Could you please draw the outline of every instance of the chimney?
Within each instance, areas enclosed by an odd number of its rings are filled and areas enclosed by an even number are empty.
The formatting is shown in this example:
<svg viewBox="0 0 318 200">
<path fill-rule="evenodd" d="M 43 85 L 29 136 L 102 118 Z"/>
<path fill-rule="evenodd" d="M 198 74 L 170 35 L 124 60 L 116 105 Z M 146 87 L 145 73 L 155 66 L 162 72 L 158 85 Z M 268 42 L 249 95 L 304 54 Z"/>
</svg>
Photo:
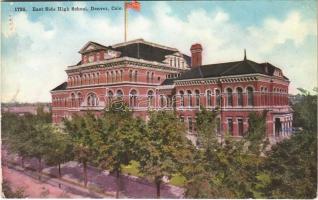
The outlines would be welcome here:
<svg viewBox="0 0 318 200">
<path fill-rule="evenodd" d="M 197 67 L 202 65 L 202 49 L 203 51 L 201 44 L 195 43 L 197 44 L 193 44 L 190 49 L 191 53 L 191 66 L 192 68 Z"/>
</svg>

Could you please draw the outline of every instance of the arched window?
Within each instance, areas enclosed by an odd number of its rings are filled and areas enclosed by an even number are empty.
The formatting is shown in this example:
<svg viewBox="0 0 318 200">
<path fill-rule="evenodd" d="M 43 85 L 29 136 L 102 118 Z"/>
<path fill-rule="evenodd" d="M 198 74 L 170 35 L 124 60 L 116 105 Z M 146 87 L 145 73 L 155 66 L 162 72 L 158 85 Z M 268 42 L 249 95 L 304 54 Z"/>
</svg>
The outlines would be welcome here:
<svg viewBox="0 0 318 200">
<path fill-rule="evenodd" d="M 93 73 L 93 84 L 97 84 L 97 74 L 95 73 Z"/>
<path fill-rule="evenodd" d="M 80 92 L 77 94 L 78 98 L 78 104 L 80 107 L 83 100 L 82 94 Z"/>
<path fill-rule="evenodd" d="M 90 74 L 90 80 L 89 78 L 90 84 L 94 84 L 94 79 L 95 79 L 94 75 L 96 74 Z"/>
<path fill-rule="evenodd" d="M 192 93 L 189 89 L 187 92 L 188 98 L 188 104 L 191 108 L 193 106 L 192 97 Z"/>
<path fill-rule="evenodd" d="M 160 95 L 160 106 L 163 107 L 165 106 L 165 99 L 163 98 L 166 98 L 162 95 Z"/>
<path fill-rule="evenodd" d="M 148 107 L 152 107 L 154 105 L 153 100 L 154 102 L 154 95 L 152 90 L 151 90 L 147 92 L 149 93 L 147 95 L 148 103 Z"/>
<path fill-rule="evenodd" d="M 182 106 L 183 107 L 185 102 L 184 101 L 184 92 L 182 91 L 179 92 L 180 96 L 180 106 Z"/>
<path fill-rule="evenodd" d="M 268 105 L 268 98 L 269 96 L 267 88 L 264 89 L 265 96 L 265 100 L 264 101 L 265 105 Z"/>
<path fill-rule="evenodd" d="M 134 72 L 134 81 L 137 82 L 137 80 L 138 74 L 136 73 L 138 73 L 137 70 Z"/>
<path fill-rule="evenodd" d="M 195 104 L 196 106 L 200 106 L 200 91 L 199 90 L 195 90 Z"/>
<path fill-rule="evenodd" d="M 248 106 L 253 106 L 254 105 L 253 92 L 253 88 L 249 87 L 247 89 L 248 102 Z"/>
<path fill-rule="evenodd" d="M 96 83 L 99 84 L 100 79 L 100 75 L 101 74 L 97 73 L 97 77 L 95 78 L 97 78 Z"/>
<path fill-rule="evenodd" d="M 76 98 L 74 93 L 72 93 L 71 96 L 71 107 L 75 107 L 76 102 Z"/>
<path fill-rule="evenodd" d="M 227 90 L 227 105 L 229 106 L 233 106 L 233 99 L 232 90 L 233 89 L 229 88 Z"/>
<path fill-rule="evenodd" d="M 90 93 L 87 98 L 87 106 L 89 106 L 93 107 L 94 106 L 98 106 L 99 102 L 97 97 L 96 94 L 92 93 Z"/>
<path fill-rule="evenodd" d="M 108 91 L 108 96 L 107 94 L 108 98 L 108 103 L 110 107 L 112 102 L 113 96 L 113 92 L 112 91 Z"/>
<path fill-rule="evenodd" d="M 207 93 L 207 106 L 212 106 L 212 100 L 211 96 L 212 94 L 210 90 L 208 90 Z"/>
<path fill-rule="evenodd" d="M 137 105 L 137 94 L 136 90 L 132 90 L 130 93 L 130 102 L 129 102 L 131 107 L 136 107 Z"/>
<path fill-rule="evenodd" d="M 242 88 L 238 87 L 237 90 L 237 105 L 239 106 L 243 106 L 243 92 Z"/>
<path fill-rule="evenodd" d="M 85 85 L 86 83 L 86 74 L 83 75 L 82 84 Z"/>
<path fill-rule="evenodd" d="M 78 85 L 81 85 L 81 76 L 78 76 Z"/>
<path fill-rule="evenodd" d="M 131 81 L 132 83 L 133 71 L 131 69 L 129 72 L 129 81 Z"/>
<path fill-rule="evenodd" d="M 147 75 L 146 80 L 148 84 L 150 80 L 150 72 L 147 72 Z"/>
<path fill-rule="evenodd" d="M 118 82 L 119 80 L 119 75 L 118 71 L 115 71 L 116 75 L 115 81 Z"/>
<path fill-rule="evenodd" d="M 96 84 L 97 84 L 97 74 L 95 72 L 93 75 L 93 83 Z"/>
<path fill-rule="evenodd" d="M 154 72 L 152 72 L 151 75 L 151 83 L 153 83 L 154 79 Z"/>
<path fill-rule="evenodd" d="M 111 82 L 115 82 L 115 74 L 112 70 L 111 73 Z"/>
<path fill-rule="evenodd" d="M 221 106 L 221 97 L 220 90 L 217 89 L 216 92 L 216 102 L 217 106 Z"/>
<path fill-rule="evenodd" d="M 88 84 L 91 84 L 92 82 L 92 75 L 90 74 L 88 74 Z"/>
<path fill-rule="evenodd" d="M 123 81 L 123 70 L 120 70 L 120 81 Z"/>
<path fill-rule="evenodd" d="M 107 83 L 109 83 L 111 81 L 110 76 L 108 71 L 107 70 L 106 75 Z"/>
<path fill-rule="evenodd" d="M 116 95 L 117 99 L 122 100 L 123 96 L 123 92 L 121 90 L 117 90 Z"/>
</svg>

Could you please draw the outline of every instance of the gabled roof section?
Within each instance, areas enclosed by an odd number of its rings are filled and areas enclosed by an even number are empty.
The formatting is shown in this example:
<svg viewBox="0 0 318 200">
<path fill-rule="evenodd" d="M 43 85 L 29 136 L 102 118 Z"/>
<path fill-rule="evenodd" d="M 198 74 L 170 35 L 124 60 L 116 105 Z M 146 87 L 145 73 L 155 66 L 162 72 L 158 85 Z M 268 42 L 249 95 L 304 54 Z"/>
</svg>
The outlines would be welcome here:
<svg viewBox="0 0 318 200">
<path fill-rule="evenodd" d="M 136 39 L 138 40 L 134 40 L 123 43 L 116 44 L 111 47 L 115 49 L 116 50 L 122 52 L 121 56 L 123 57 L 125 56 L 139 59 L 143 59 L 149 61 L 163 62 L 165 60 L 165 56 L 175 54 L 173 53 L 179 52 L 178 49 L 165 46 L 145 41 L 142 39 Z M 191 59 L 188 55 L 182 54 L 186 61 L 187 61 L 189 65 L 191 61 Z"/>
<path fill-rule="evenodd" d="M 67 89 L 67 82 L 63 82 L 63 83 L 51 90 L 52 91 L 56 91 L 63 90 Z"/>
<path fill-rule="evenodd" d="M 225 63 L 220 63 L 216 64 L 204 65 L 194 68 L 182 74 L 181 75 L 177 80 L 188 79 L 206 78 L 213 77 L 230 76 L 235 75 L 258 74 L 262 74 L 266 75 L 273 76 L 274 74 L 275 69 L 279 69 L 269 63 L 264 63 L 260 64 L 250 60 L 244 60 L 242 61 L 231 62 Z M 287 80 L 289 80 L 285 77 L 282 77 Z"/>
<path fill-rule="evenodd" d="M 83 46 L 79 52 L 80 53 L 82 54 L 83 53 L 94 51 L 104 49 L 108 49 L 111 47 L 107 47 L 98 43 L 90 41 L 88 42 Z"/>
</svg>

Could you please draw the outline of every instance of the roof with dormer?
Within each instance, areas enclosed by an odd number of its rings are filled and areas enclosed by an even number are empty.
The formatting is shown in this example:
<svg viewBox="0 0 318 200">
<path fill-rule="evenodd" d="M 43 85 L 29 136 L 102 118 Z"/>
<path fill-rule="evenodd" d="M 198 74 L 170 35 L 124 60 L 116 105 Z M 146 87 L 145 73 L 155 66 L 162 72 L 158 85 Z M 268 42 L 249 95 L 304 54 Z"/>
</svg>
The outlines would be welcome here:
<svg viewBox="0 0 318 200">
<path fill-rule="evenodd" d="M 245 60 L 240 61 L 212 64 L 204 65 L 193 68 L 192 69 L 181 74 L 181 76 L 175 79 L 173 79 L 174 81 L 179 80 L 195 79 L 208 78 L 218 77 L 231 76 L 240 75 L 257 74 L 261 74 L 269 76 L 274 76 L 274 73 L 275 69 L 281 70 L 273 65 L 269 63 L 257 63 L 253 61 L 247 59 L 243 59 Z M 172 79 L 168 81 L 163 83 L 164 84 L 171 84 Z M 284 76 L 282 76 L 283 79 L 288 80 L 288 78 Z"/>
<path fill-rule="evenodd" d="M 154 61 L 163 63 L 166 58 L 166 56 L 171 55 L 178 53 L 182 57 L 183 57 L 189 66 L 191 65 L 191 57 L 185 54 L 181 53 L 178 49 L 169 47 L 162 45 L 146 41 L 141 39 L 134 40 L 109 46 L 105 46 L 95 42 L 89 41 L 83 46 L 79 52 L 81 54 L 99 50 L 111 50 L 115 51 L 120 52 L 120 57 L 128 57 L 150 61 Z M 81 65 L 80 61 L 77 65 Z"/>
<path fill-rule="evenodd" d="M 124 56 L 151 61 L 162 62 L 166 59 L 166 56 L 174 54 L 179 51 L 178 49 L 165 46 L 154 43 L 148 42 L 142 39 L 136 39 L 138 40 L 134 40 L 123 43 L 121 43 L 111 46 L 116 50 L 122 52 L 121 56 L 125 57 Z M 181 53 L 180 54 L 186 61 L 189 66 L 191 63 L 191 57 L 185 54 Z"/>
</svg>

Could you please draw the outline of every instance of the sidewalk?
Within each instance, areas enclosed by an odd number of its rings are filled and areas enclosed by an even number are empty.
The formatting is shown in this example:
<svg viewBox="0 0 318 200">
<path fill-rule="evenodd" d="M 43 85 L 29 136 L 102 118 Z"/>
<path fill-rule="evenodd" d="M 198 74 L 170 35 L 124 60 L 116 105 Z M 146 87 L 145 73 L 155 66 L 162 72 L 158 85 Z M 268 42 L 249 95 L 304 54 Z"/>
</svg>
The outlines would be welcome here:
<svg viewBox="0 0 318 200">
<path fill-rule="evenodd" d="M 41 181 L 26 174 L 25 171 L 21 172 L 20 171 L 10 167 L 3 167 L 2 170 L 3 174 L 3 178 L 9 182 L 10 186 L 13 190 L 17 190 L 18 188 L 22 188 L 23 190 L 23 194 L 27 196 L 27 198 L 84 198 L 87 196 L 83 196 L 72 192 L 67 190 L 67 189 L 62 187 L 60 188 L 49 183 L 52 180 L 47 180 Z"/>
<path fill-rule="evenodd" d="M 140 178 L 126 175 L 121 175 L 121 185 L 120 198 L 156 198 L 156 188 L 154 184 Z M 88 178 L 88 188 L 98 192 L 103 193 L 108 196 L 115 196 L 116 190 L 116 178 L 107 171 L 101 171 L 94 167 L 89 166 L 87 170 Z M 62 179 L 67 182 L 71 183 L 72 185 L 77 184 L 81 186 L 83 185 L 83 170 L 81 164 L 74 161 L 69 162 L 62 165 L 61 166 Z M 174 186 L 166 184 L 163 184 L 161 188 L 161 198 L 183 198 L 184 189 Z M 48 174 L 52 176 L 58 177 L 58 170 L 57 166 L 51 167 L 43 165 L 43 173 Z M 25 160 L 25 167 L 30 168 L 37 169 L 38 160 L 33 159 L 29 160 Z M 12 162 L 20 164 L 21 163 L 20 159 L 15 156 L 11 155 L 6 155 L 7 159 Z"/>
</svg>

